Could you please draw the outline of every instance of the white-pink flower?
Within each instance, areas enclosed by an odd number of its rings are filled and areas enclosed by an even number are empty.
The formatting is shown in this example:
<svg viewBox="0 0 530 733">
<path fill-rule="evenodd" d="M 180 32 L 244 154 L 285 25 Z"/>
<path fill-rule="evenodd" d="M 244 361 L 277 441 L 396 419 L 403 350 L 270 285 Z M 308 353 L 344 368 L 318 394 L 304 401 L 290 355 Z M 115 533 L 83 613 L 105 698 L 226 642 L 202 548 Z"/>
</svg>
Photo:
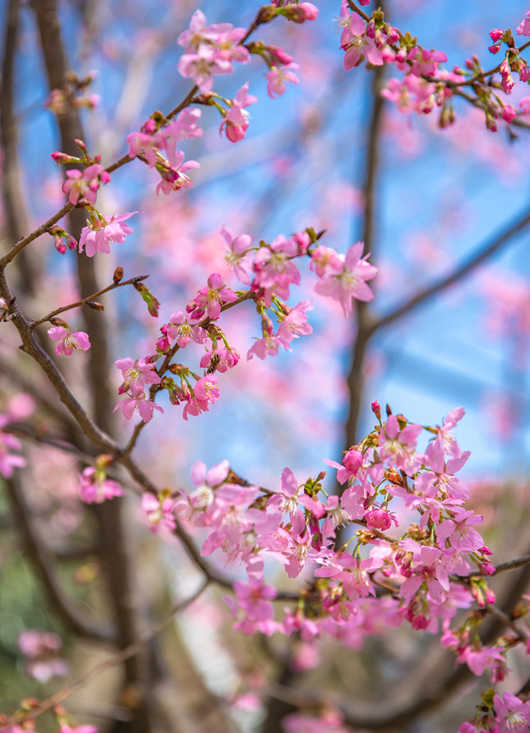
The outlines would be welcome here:
<svg viewBox="0 0 530 733">
<path fill-rule="evenodd" d="M 124 243 L 127 235 L 131 234 L 134 230 L 128 225 L 123 222 L 138 212 L 130 212 L 105 218 L 106 224 L 104 225 L 95 217 L 90 220 L 87 227 L 82 229 L 79 245 L 79 251 L 82 252 L 86 244 L 86 255 L 91 258 L 97 253 L 110 253 L 109 242 Z"/>
<path fill-rule="evenodd" d="M 256 97 L 248 94 L 249 85 L 248 81 L 237 93 L 227 114 L 220 125 L 220 134 L 225 129 L 227 138 L 232 142 L 237 142 L 244 138 L 247 129 L 249 125 L 250 115 L 246 111 L 246 107 L 256 103 L 258 101 Z"/>
<path fill-rule="evenodd" d="M 293 73 L 293 69 L 297 69 L 300 67 L 295 63 L 288 63 L 290 64 L 280 67 L 273 66 L 270 71 L 265 75 L 267 79 L 267 89 L 268 95 L 272 98 L 283 95 L 286 90 L 286 84 L 289 83 L 298 84 L 299 80 L 295 73 Z"/>
<path fill-rule="evenodd" d="M 249 285 L 250 281 L 251 262 L 248 253 L 251 247 L 252 241 L 252 235 L 246 233 L 234 238 L 223 225 L 220 231 L 226 245 L 227 249 L 224 259 L 228 266 L 232 268 L 237 278 L 244 284 Z"/>
<path fill-rule="evenodd" d="M 71 332 L 72 329 L 59 326 L 48 329 L 47 333 L 52 340 L 61 342 L 56 346 L 56 354 L 59 355 L 63 354 L 68 356 L 72 354 L 75 349 L 80 349 L 86 352 L 91 346 L 88 335 L 84 332 Z"/>
<path fill-rule="evenodd" d="M 340 302 L 346 316 L 352 310 L 352 298 L 364 301 L 371 301 L 374 297 L 373 290 L 365 283 L 377 274 L 377 268 L 366 261 L 369 254 L 360 260 L 364 247 L 364 242 L 358 242 L 350 247 L 343 261 L 342 270 L 338 273 L 327 276 L 315 284 L 315 291 L 322 295 L 330 297 Z M 343 255 L 339 255 L 342 261 Z"/>
</svg>

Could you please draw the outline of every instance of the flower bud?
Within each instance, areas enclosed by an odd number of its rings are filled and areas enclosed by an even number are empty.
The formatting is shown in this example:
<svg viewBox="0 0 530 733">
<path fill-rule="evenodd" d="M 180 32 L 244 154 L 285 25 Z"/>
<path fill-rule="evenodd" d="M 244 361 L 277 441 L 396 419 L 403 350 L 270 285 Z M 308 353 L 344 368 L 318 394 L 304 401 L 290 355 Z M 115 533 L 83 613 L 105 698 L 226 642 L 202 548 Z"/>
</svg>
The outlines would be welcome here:
<svg viewBox="0 0 530 733">
<path fill-rule="evenodd" d="M 56 165 L 62 165 L 70 163 L 80 163 L 80 158 L 68 155 L 62 152 L 56 151 L 51 154 L 52 159 L 58 164 Z"/>
<path fill-rule="evenodd" d="M 92 309 L 98 311 L 104 311 L 104 306 L 100 303 L 96 301 L 89 301 L 85 304 L 87 305 Z"/>
<path fill-rule="evenodd" d="M 376 400 L 371 403 L 371 408 L 378 420 L 381 420 L 381 408 L 379 402 Z"/>
<path fill-rule="evenodd" d="M 118 266 L 117 266 L 113 274 L 113 280 L 114 284 L 118 284 L 123 278 L 124 273 L 123 268 L 124 267 Z"/>
</svg>

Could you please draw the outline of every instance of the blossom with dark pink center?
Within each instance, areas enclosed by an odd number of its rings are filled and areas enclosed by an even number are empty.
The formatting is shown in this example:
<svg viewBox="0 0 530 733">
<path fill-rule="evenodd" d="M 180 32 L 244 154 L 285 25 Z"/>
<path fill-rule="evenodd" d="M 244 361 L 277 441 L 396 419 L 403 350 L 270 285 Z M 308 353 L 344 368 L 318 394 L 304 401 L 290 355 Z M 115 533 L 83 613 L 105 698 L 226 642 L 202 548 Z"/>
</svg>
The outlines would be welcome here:
<svg viewBox="0 0 530 733">
<path fill-rule="evenodd" d="M 184 162 L 185 154 L 181 151 L 177 151 L 174 156 L 172 163 L 170 163 L 161 156 L 157 159 L 156 167 L 161 176 L 162 180 L 157 185 L 155 191 L 158 197 L 161 191 L 166 196 L 173 192 L 184 188 L 191 188 L 193 184 L 190 178 L 184 173 L 188 170 L 201 167 L 197 161 L 191 160 Z"/>
<path fill-rule="evenodd" d="M 256 103 L 258 101 L 256 97 L 248 94 L 249 84 L 248 81 L 237 93 L 228 112 L 222 121 L 219 128 L 220 134 L 225 130 L 227 138 L 232 142 L 237 142 L 244 138 L 247 128 L 248 130 L 250 116 L 246 111 L 246 107 Z"/>
<path fill-rule="evenodd" d="M 341 36 L 341 48 L 345 50 L 344 63 L 344 68 L 347 72 L 361 63 L 364 57 L 373 65 L 378 66 L 383 65 L 383 60 L 381 52 L 375 45 L 374 40 L 366 35 L 366 24 L 361 17 L 353 13 L 349 19 L 349 24 L 345 26 Z"/>
<path fill-rule="evenodd" d="M 342 465 L 336 462 L 328 459 L 324 459 L 325 464 L 338 469 L 337 476 L 337 480 L 341 485 L 345 483 L 356 476 L 363 463 L 363 454 L 352 448 L 344 456 Z"/>
</svg>

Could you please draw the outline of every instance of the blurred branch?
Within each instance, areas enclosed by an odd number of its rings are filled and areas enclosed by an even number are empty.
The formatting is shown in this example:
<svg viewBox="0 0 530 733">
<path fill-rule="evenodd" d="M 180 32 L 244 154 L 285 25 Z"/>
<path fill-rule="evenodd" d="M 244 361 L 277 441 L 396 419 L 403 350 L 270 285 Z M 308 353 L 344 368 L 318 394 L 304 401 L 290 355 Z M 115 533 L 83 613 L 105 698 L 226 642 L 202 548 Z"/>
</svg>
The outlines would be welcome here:
<svg viewBox="0 0 530 733">
<path fill-rule="evenodd" d="M 33 720 L 48 710 L 59 704 L 79 689 L 86 685 L 104 671 L 120 664 L 134 656 L 146 645 L 167 627 L 173 620 L 175 615 L 189 605 L 200 596 L 209 585 L 209 581 L 206 581 L 187 599 L 178 603 L 171 611 L 153 625 L 128 646 L 94 667 L 86 673 L 63 688 L 31 710 L 13 716 L 7 721 L 7 725 L 19 725 L 26 721 Z M 0 723 L 5 722 L 0 719 Z"/>
<path fill-rule="evenodd" d="M 365 207 L 362 239 L 365 243 L 365 253 L 373 253 L 376 210 L 376 185 L 379 162 L 379 151 L 382 126 L 382 115 L 384 99 L 381 95 L 385 71 L 383 66 L 378 66 L 372 73 L 372 110 L 368 128 L 368 142 L 364 167 L 366 174 L 363 190 Z M 345 440 L 347 449 L 356 442 L 357 430 L 364 379 L 364 363 L 367 346 L 372 333 L 373 319 L 369 304 L 359 301 L 356 305 L 356 330 L 352 350 L 351 365 L 347 380 L 350 395 L 349 410 L 345 428 Z"/>
<path fill-rule="evenodd" d="M 13 85 L 15 73 L 14 63 L 16 49 L 19 37 L 19 19 L 22 0 L 10 0 L 6 5 L 5 35 L 0 88 L 0 136 L 2 147 L 2 164 L 3 172 L 1 184 L 8 239 L 15 242 L 29 227 L 27 212 L 22 190 L 18 150 L 18 137 L 17 122 L 14 112 Z M 30 296 L 34 295 L 35 264 L 25 256 L 20 258 L 19 264 L 26 291 Z"/>
<path fill-rule="evenodd" d="M 31 512 L 26 500 L 21 484 L 19 472 L 15 472 L 11 478 L 4 481 L 14 517 L 19 530 L 23 537 L 30 561 L 41 578 L 44 591 L 52 608 L 68 629 L 82 637 L 100 642 L 113 640 L 114 636 L 109 627 L 97 624 L 84 613 L 83 609 L 73 606 L 71 601 L 63 592 L 58 582 L 52 558 L 47 548 L 40 538 L 31 518 Z"/>
<path fill-rule="evenodd" d="M 467 275 L 497 252 L 515 236 L 525 229 L 530 223 L 530 210 L 527 208 L 522 212 L 509 225 L 492 237 L 490 241 L 482 246 L 451 273 L 432 285 L 425 288 L 393 311 L 377 320 L 372 324 L 371 333 L 381 327 L 386 326 L 401 318 L 426 301 L 461 280 Z"/>
</svg>

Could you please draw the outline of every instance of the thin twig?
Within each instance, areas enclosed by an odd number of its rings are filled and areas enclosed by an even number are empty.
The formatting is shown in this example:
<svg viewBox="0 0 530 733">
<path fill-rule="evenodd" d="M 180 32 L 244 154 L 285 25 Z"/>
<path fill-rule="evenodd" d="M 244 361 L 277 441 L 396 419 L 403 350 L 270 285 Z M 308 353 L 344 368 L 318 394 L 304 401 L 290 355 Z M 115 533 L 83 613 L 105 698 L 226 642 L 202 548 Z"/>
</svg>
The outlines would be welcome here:
<svg viewBox="0 0 530 733">
<path fill-rule="evenodd" d="M 46 711 L 58 705 L 76 691 L 87 684 L 101 673 L 123 662 L 137 654 L 139 650 L 147 644 L 166 628 L 172 621 L 175 615 L 189 605 L 200 596 L 209 585 L 208 579 L 187 599 L 179 603 L 167 614 L 154 624 L 136 640 L 125 648 L 113 655 L 108 659 L 102 662 L 63 688 L 31 710 L 16 714 L 6 721 L 7 725 L 19 725 L 26 721 L 35 719 Z"/>
<path fill-rule="evenodd" d="M 148 275 L 147 275 L 133 277 L 128 280 L 115 283 L 100 290 L 92 295 L 68 305 L 58 308 L 37 320 L 31 321 L 29 325 L 32 329 L 51 319 L 59 314 L 80 306 L 85 305 L 91 301 L 102 295 L 119 287 L 129 285 L 133 285 L 146 279 L 150 276 Z"/>
</svg>

